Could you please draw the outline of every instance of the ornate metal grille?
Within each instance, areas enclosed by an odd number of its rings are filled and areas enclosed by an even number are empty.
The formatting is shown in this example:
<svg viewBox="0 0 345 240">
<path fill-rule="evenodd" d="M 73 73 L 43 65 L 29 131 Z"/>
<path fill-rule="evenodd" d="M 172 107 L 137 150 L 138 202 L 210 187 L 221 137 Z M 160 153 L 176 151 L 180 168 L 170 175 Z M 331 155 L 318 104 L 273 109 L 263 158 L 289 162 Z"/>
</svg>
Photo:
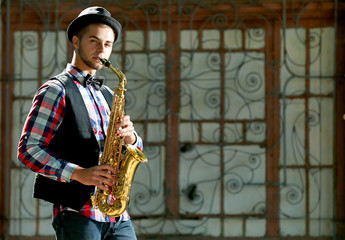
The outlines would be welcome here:
<svg viewBox="0 0 345 240">
<path fill-rule="evenodd" d="M 8 197 L 8 211 L 2 210 L 9 219 L 6 234 L 10 236 L 53 236 L 51 224 L 51 205 L 31 198 L 31 192 L 34 174 L 17 162 L 16 149 L 19 135 L 36 89 L 45 81 L 62 70 L 71 56 L 71 49 L 65 37 L 66 25 L 87 5 L 100 5 L 106 7 L 124 25 L 124 30 L 111 58 L 112 63 L 121 68 L 129 80 L 125 112 L 130 114 L 137 131 L 144 139 L 144 151 L 149 159 L 149 164 L 140 166 L 135 177 L 129 210 L 138 235 L 142 237 L 202 236 L 206 238 L 275 237 L 301 236 L 305 238 L 336 236 L 335 171 L 337 166 L 334 156 L 336 130 L 334 126 L 335 119 L 336 61 L 337 18 L 343 6 L 336 1 L 166 1 L 46 1 L 3 1 L 3 41 L 9 46 L 8 55 L 1 59 L 15 63 L 3 71 L 2 89 L 9 88 L 11 97 L 1 98 L 10 104 L 10 118 L 7 122 L 11 142 L 7 147 L 11 150 L 9 156 L 2 155 L 3 159 L 10 159 L 8 191 L 2 190 Z M 113 88 L 117 83 L 110 72 L 102 69 L 101 74 L 107 76 L 107 85 Z"/>
</svg>

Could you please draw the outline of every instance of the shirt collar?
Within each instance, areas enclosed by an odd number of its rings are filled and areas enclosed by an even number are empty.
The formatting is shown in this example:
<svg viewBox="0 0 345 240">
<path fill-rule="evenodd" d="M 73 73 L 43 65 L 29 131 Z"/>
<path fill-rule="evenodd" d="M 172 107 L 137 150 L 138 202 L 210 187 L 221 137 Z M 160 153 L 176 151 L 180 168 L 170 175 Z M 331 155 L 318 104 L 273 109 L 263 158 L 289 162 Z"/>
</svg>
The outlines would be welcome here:
<svg viewBox="0 0 345 240">
<path fill-rule="evenodd" d="M 66 69 L 67 72 L 76 80 L 77 80 L 82 84 L 84 80 L 84 79 L 86 76 L 86 74 L 79 69 L 73 65 L 69 63 L 68 62 Z"/>
</svg>

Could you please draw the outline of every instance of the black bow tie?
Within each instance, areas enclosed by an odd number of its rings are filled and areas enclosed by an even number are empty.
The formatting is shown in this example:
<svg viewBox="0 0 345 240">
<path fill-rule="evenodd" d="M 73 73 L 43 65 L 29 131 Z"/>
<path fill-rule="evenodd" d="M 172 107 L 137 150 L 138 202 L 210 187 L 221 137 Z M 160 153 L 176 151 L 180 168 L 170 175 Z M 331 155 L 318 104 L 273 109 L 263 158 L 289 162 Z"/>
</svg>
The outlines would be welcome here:
<svg viewBox="0 0 345 240">
<path fill-rule="evenodd" d="M 105 79 L 104 77 L 100 76 L 96 78 L 93 78 L 89 73 L 84 79 L 83 86 L 84 84 L 84 87 L 91 85 L 97 90 L 100 90 L 101 86 L 102 86 Z"/>
</svg>

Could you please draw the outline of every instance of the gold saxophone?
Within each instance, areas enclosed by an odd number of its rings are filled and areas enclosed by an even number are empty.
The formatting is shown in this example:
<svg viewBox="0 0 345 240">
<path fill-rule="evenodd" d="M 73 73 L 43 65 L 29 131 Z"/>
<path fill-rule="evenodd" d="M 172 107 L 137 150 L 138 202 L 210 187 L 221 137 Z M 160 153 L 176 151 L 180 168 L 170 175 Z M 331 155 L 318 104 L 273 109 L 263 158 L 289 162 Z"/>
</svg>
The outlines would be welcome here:
<svg viewBox="0 0 345 240">
<path fill-rule="evenodd" d="M 119 77 L 119 83 L 117 87 L 114 91 L 114 94 L 107 133 L 104 150 L 100 160 L 100 165 L 109 165 L 115 168 L 116 172 L 114 175 L 115 180 L 114 184 L 109 191 L 104 191 L 100 188 L 96 188 L 95 192 L 91 197 L 93 207 L 98 209 L 102 212 L 111 217 L 118 217 L 126 210 L 129 200 L 132 182 L 135 172 L 139 163 L 143 162 L 147 162 L 147 157 L 138 149 L 132 145 L 127 144 L 125 155 L 122 150 L 123 150 L 125 143 L 123 137 L 117 137 L 115 123 L 119 121 L 120 118 L 124 117 L 125 91 L 126 91 L 125 87 L 127 82 L 126 77 L 118 68 L 113 67 L 109 60 L 100 58 L 101 63 L 114 72 Z"/>
</svg>

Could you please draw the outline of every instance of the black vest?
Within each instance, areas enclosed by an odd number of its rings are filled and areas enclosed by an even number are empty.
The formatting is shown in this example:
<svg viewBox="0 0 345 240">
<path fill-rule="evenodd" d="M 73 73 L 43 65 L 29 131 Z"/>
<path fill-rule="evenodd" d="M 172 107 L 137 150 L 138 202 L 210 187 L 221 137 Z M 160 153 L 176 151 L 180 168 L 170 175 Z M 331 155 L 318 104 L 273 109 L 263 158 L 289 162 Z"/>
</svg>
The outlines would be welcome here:
<svg viewBox="0 0 345 240">
<path fill-rule="evenodd" d="M 65 110 L 65 114 L 62 122 L 50 143 L 48 149 L 54 154 L 67 161 L 78 165 L 85 168 L 89 168 L 98 164 L 100 150 L 92 128 L 89 115 L 81 95 L 76 85 L 69 75 L 64 72 L 52 78 L 60 81 L 65 87 L 65 99 L 66 103 Z M 84 206 L 89 199 L 94 190 L 94 186 L 87 186 L 72 180 L 68 183 L 59 182 L 45 177 L 41 175 L 37 174 L 34 186 L 34 197 L 42 199 L 55 204 L 60 204 L 66 207 L 70 207 L 77 210 Z M 103 85 L 101 91 L 110 107 L 112 103 L 112 95 Z"/>
</svg>

